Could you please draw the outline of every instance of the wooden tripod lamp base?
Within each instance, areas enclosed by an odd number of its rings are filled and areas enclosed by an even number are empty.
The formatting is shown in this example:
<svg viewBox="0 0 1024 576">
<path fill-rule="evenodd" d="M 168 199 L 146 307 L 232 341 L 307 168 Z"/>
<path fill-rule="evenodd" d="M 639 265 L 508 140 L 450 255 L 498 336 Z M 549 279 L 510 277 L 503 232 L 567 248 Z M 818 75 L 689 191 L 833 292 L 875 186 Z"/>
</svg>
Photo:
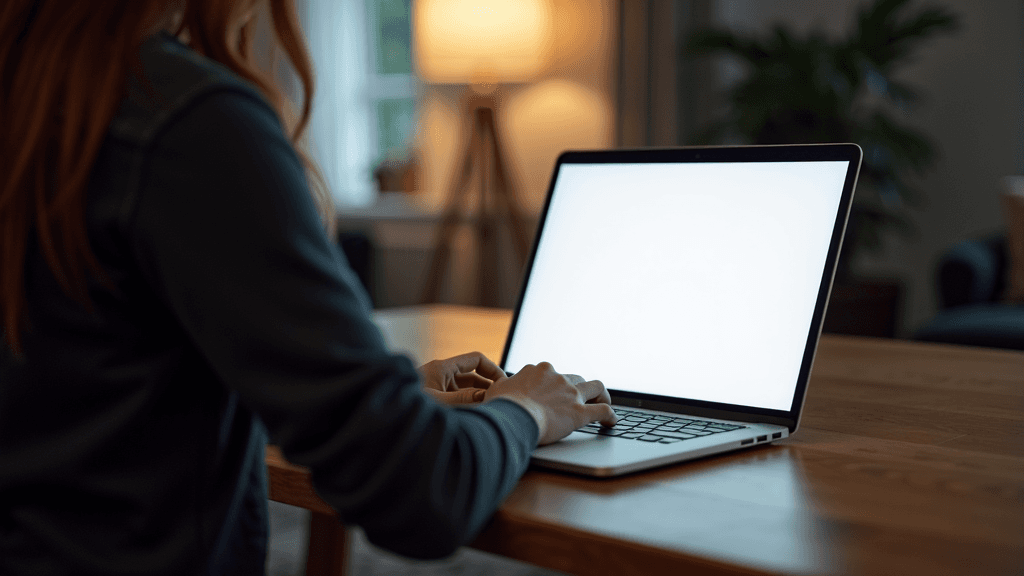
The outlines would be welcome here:
<svg viewBox="0 0 1024 576">
<path fill-rule="evenodd" d="M 529 243 L 524 216 L 517 202 L 509 177 L 508 166 L 499 135 L 495 118 L 496 97 L 477 95 L 470 99 L 468 108 L 473 118 L 472 132 L 462 156 L 461 165 L 453 175 L 448 203 L 439 225 L 438 240 L 431 259 L 422 299 L 422 303 L 433 303 L 439 300 L 444 277 L 450 262 L 453 242 L 461 224 L 468 220 L 473 230 L 473 236 L 477 249 L 476 286 L 480 305 L 494 307 L 500 306 L 500 284 L 501 254 L 498 235 L 501 225 L 505 222 L 510 227 L 520 269 L 524 266 Z M 473 203 L 470 188 L 474 167 L 478 174 L 479 188 L 475 215 L 466 213 Z"/>
</svg>

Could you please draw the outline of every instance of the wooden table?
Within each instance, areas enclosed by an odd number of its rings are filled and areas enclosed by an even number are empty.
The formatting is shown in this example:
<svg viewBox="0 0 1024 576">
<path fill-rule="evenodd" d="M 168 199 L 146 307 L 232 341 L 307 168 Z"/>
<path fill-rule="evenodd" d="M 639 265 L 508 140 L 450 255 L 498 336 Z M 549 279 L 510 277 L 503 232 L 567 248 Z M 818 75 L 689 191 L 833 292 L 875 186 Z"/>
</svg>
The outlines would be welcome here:
<svg viewBox="0 0 1024 576">
<path fill-rule="evenodd" d="M 590 479 L 558 473 L 530 470 L 472 545 L 486 551 L 570 573 L 591 575 L 692 574 L 1024 574 L 1024 353 L 845 336 L 822 337 L 801 425 L 795 436 L 775 444 L 616 479 Z M 420 362 L 476 349 L 498 360 L 510 318 L 506 311 L 434 306 L 381 312 L 377 318 L 394 348 L 408 351 Z M 343 565 L 344 532 L 312 490 L 307 470 L 290 465 L 273 448 L 267 453 L 272 499 L 313 509 L 309 574 L 339 574 Z"/>
</svg>

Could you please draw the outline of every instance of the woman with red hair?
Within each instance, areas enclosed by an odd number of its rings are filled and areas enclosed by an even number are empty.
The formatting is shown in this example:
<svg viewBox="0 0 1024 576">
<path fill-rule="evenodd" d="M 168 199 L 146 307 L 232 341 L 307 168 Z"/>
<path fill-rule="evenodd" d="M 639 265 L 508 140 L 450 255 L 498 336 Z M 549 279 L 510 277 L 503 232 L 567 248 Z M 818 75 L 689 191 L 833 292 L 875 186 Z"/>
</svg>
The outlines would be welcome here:
<svg viewBox="0 0 1024 576">
<path fill-rule="evenodd" d="M 447 555 L 475 534 L 520 477 L 536 444 L 556 441 L 588 421 L 615 422 L 602 383 L 559 374 L 543 362 L 508 379 L 492 361 L 475 352 L 415 369 L 407 358 L 390 353 L 369 317 L 368 300 L 327 232 L 332 212 L 312 167 L 295 145 L 309 117 L 313 76 L 291 0 L 6 0 L 0 7 L 0 357 L 0 574 L 263 574 L 267 531 L 264 450 L 268 434 L 290 460 L 312 469 L 314 485 L 345 523 L 362 526 L 372 543 L 420 559 Z M 275 44 L 284 50 L 305 90 L 296 122 L 288 123 L 280 90 L 253 62 L 253 10 L 269 10 Z M 443 391 L 459 380 L 485 386 L 483 404 L 451 408 L 431 399 L 421 388 Z"/>
</svg>

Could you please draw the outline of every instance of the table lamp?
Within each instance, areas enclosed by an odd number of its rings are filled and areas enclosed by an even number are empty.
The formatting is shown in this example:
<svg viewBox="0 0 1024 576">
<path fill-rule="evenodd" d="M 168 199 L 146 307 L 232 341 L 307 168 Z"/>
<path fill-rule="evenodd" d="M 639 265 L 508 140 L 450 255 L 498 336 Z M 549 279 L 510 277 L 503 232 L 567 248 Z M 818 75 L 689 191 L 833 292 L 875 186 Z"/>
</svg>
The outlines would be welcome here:
<svg viewBox="0 0 1024 576">
<path fill-rule="evenodd" d="M 529 82 L 546 67 L 551 53 L 552 6 L 547 0 L 416 0 L 413 4 L 414 56 L 417 72 L 423 81 L 434 84 L 463 85 L 465 89 L 466 112 L 471 118 L 472 132 L 453 174 L 423 295 L 424 303 L 437 302 L 451 254 L 452 244 L 467 205 L 472 202 L 468 187 L 475 169 L 479 176 L 478 213 L 474 228 L 479 247 L 477 272 L 480 303 L 486 306 L 499 306 L 498 265 L 499 255 L 498 234 L 503 212 L 512 231 L 520 265 L 524 265 L 529 242 L 523 215 L 512 187 L 495 112 L 504 91 L 511 85 Z"/>
</svg>

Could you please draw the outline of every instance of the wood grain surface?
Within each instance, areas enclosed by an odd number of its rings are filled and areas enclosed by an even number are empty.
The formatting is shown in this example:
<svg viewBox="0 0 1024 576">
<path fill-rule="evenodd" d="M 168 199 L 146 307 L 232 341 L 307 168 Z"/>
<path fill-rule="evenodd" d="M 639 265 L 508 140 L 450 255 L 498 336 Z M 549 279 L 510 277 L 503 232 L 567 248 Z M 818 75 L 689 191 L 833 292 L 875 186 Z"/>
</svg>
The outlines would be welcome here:
<svg viewBox="0 0 1024 576">
<path fill-rule="evenodd" d="M 474 543 L 476 548 L 574 574 L 638 575 L 655 573 L 736 574 L 1024 574 L 1024 353 L 890 340 L 826 335 L 822 337 L 799 430 L 790 438 L 767 446 L 612 479 L 593 479 L 538 470 L 529 471 Z M 508 311 L 432 306 L 378 313 L 378 322 L 392 346 L 410 353 L 418 363 L 477 349 L 498 361 L 510 319 Z M 287 464 L 273 448 L 268 453 L 272 499 L 330 513 L 310 487 L 307 470 Z"/>
</svg>

